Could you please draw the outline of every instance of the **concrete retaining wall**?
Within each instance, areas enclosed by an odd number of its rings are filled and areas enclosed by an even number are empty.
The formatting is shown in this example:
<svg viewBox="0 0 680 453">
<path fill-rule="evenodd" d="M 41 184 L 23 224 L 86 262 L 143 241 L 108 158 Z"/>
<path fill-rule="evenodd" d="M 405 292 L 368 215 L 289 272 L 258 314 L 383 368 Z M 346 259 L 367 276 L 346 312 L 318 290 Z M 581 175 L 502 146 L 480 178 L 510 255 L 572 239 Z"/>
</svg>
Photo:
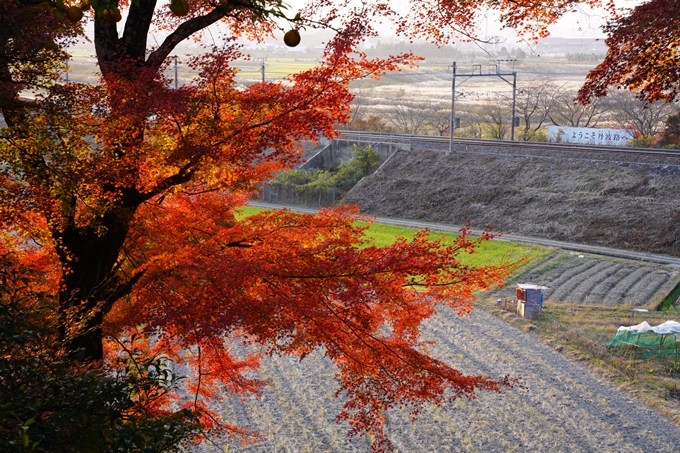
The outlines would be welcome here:
<svg viewBox="0 0 680 453">
<path fill-rule="evenodd" d="M 381 165 L 398 150 L 409 150 L 411 145 L 405 144 L 375 143 L 359 142 L 352 140 L 343 140 L 336 139 L 327 141 L 327 145 L 319 152 L 298 168 L 307 170 L 316 169 L 326 169 L 336 162 L 348 162 L 354 155 L 354 144 L 361 147 L 371 145 L 376 152 L 380 155 L 380 163 Z"/>
</svg>

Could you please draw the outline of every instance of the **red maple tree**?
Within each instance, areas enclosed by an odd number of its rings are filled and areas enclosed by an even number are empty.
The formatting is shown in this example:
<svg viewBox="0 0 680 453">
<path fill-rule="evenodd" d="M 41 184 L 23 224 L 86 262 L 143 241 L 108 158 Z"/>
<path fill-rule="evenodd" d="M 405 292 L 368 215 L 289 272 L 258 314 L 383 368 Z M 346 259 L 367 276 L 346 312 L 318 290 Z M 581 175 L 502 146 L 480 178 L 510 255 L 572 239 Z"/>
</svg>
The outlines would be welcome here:
<svg viewBox="0 0 680 453">
<path fill-rule="evenodd" d="M 579 92 L 579 100 L 584 103 L 590 102 L 593 97 L 603 97 L 612 89 L 625 89 L 636 93 L 640 99 L 652 102 L 659 101 L 673 102 L 677 100 L 680 92 L 680 62 L 678 56 L 680 45 L 680 14 L 680 0 L 652 0 L 636 6 L 625 14 L 616 18 L 603 28 L 608 35 L 606 42 L 608 50 L 603 62 L 590 72 L 584 85 Z"/>
<path fill-rule="evenodd" d="M 405 404 L 417 412 L 420 403 L 443 404 L 447 399 L 473 395 L 476 390 L 501 390 L 509 380 L 465 375 L 428 355 L 419 335 L 421 322 L 434 314 L 437 306 L 445 303 L 462 313 L 469 311 L 474 292 L 500 283 L 509 269 L 463 266 L 458 255 L 474 251 L 477 243 L 464 234 L 451 245 L 428 239 L 425 233 L 380 249 L 365 238 L 355 209 L 326 210 L 314 216 L 283 211 L 262 213 L 237 222 L 233 209 L 247 200 L 257 184 L 299 161 L 299 141 L 334 135 L 333 124 L 348 120 L 349 82 L 413 64 L 417 57 L 407 54 L 372 61 L 357 48 L 365 38 L 376 34 L 373 24 L 380 18 L 394 21 L 400 33 L 447 43 L 457 33 L 473 38 L 480 7 L 498 9 L 505 24 L 539 36 L 572 2 L 412 2 L 411 11 L 400 15 L 384 0 L 354 4 L 335 0 L 315 0 L 294 16 L 280 2 L 267 0 L 173 1 L 171 11 L 153 0 L 114 1 L 92 0 L 82 9 L 94 25 L 94 44 L 102 77 L 98 86 L 48 84 L 64 54 L 58 43 L 79 31 L 66 21 L 78 17 L 61 2 L 48 5 L 31 0 L 4 1 L 0 14 L 18 24 L 36 21 L 28 34 L 17 33 L 21 26 L 0 30 L 2 95 L 0 106 L 8 124 L 0 141 L 0 223 L 3 253 L 40 262 L 51 291 L 58 301 L 62 337 L 73 360 L 99 361 L 117 350 L 121 338 L 146 338 L 146 348 L 192 366 L 197 373 L 188 382 L 197 408 L 226 388 L 233 393 L 258 391 L 262 383 L 247 373 L 257 369 L 258 357 L 237 358 L 229 350 L 230 341 L 262 344 L 265 352 L 300 356 L 320 348 L 336 365 L 346 403 L 340 417 L 350 422 L 353 433 L 368 432 L 375 436 L 374 451 L 389 446 L 383 431 L 384 410 Z M 176 45 L 221 21 L 234 37 L 257 39 L 272 33 L 280 20 L 297 29 L 331 26 L 339 33 L 327 43 L 322 64 L 278 83 L 264 82 L 245 88 L 236 86 L 232 62 L 243 55 L 232 39 L 189 61 L 199 74 L 191 84 L 173 91 L 163 72 Z M 168 36 L 154 48 L 147 42 L 151 26 L 166 30 Z M 43 86 L 35 102 L 18 101 L 20 89 Z M 127 9 L 124 26 L 119 26 L 120 8 Z"/>
<path fill-rule="evenodd" d="M 354 223 L 358 213 L 349 209 L 331 210 L 312 216 L 279 211 L 235 221 L 233 208 L 245 202 L 257 184 L 299 161 L 299 141 L 334 135 L 333 124 L 348 118 L 349 81 L 410 65 L 416 58 L 406 54 L 383 60 L 370 60 L 355 48 L 370 31 L 371 11 L 351 11 L 341 23 L 342 31 L 328 43 L 323 64 L 278 83 L 265 82 L 246 88 L 236 86 L 231 62 L 242 55 L 233 41 L 189 61 L 199 74 L 192 84 L 173 91 L 163 73 L 168 56 L 178 43 L 219 20 L 225 20 L 235 36 L 269 33 L 283 11 L 277 2 L 231 3 L 219 6 L 193 1 L 190 15 L 180 18 L 157 9 L 154 1 L 131 2 L 124 30 L 119 37 L 112 3 L 93 2 L 95 46 L 102 77 L 100 85 L 53 84 L 19 110 L 7 110 L 8 125 L 0 147 L 0 207 L 4 247 L 19 256 L 41 257 L 47 281 L 55 282 L 62 336 L 73 360 L 98 361 L 116 352 L 126 338 L 146 338 L 146 349 L 194 367 L 195 374 L 186 384 L 195 395 L 191 408 L 198 409 L 225 388 L 234 393 L 257 391 L 263 383 L 246 375 L 257 368 L 257 357 L 235 358 L 228 342 L 243 341 L 261 344 L 267 351 L 301 356 L 321 347 L 338 367 L 342 393 L 348 398 L 341 417 L 349 420 L 354 433 L 374 433 L 376 451 L 389 445 L 382 430 L 384 410 L 402 404 L 414 406 L 472 394 L 478 389 L 499 390 L 510 382 L 478 376 L 468 377 L 426 354 L 419 338 L 419 325 L 442 303 L 467 312 L 473 292 L 500 283 L 506 270 L 492 267 L 471 268 L 459 263 L 459 252 L 473 252 L 476 242 L 464 235 L 452 245 L 428 240 L 423 232 L 412 242 L 400 241 L 391 247 L 373 247 Z M 153 20 L 171 32 L 158 47 L 147 51 L 147 32 Z M 205 408 L 204 425 L 225 424 Z M 160 409 L 170 402 L 167 395 L 153 402 Z"/>
</svg>

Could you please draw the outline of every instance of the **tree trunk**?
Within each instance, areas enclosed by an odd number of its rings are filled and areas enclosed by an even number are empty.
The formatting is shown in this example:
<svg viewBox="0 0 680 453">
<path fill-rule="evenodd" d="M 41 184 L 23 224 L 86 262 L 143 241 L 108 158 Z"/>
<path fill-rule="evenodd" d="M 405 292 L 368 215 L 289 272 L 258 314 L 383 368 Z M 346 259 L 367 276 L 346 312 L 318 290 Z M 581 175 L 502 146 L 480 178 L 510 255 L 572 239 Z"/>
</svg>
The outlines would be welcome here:
<svg viewBox="0 0 680 453">
<path fill-rule="evenodd" d="M 138 206 L 148 197 L 133 189 L 126 189 L 118 204 L 102 216 L 101 220 L 97 225 L 77 226 L 64 228 L 53 233 L 63 271 L 63 283 L 59 297 L 62 337 L 72 358 L 81 361 L 99 360 L 103 358 L 103 341 L 102 325 L 104 315 L 110 311 L 114 303 L 129 292 L 136 281 L 142 276 L 139 272 L 123 282 L 119 274 L 120 254 L 129 231 L 131 221 Z"/>
</svg>

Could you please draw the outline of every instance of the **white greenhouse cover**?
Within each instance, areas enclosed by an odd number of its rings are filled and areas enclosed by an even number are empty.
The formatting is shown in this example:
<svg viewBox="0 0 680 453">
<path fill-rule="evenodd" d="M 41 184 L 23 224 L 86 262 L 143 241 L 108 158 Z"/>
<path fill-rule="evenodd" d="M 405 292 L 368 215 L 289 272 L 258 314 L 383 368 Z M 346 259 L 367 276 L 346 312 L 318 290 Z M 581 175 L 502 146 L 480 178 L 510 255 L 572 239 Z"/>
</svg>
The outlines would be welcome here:
<svg viewBox="0 0 680 453">
<path fill-rule="evenodd" d="M 657 326 L 653 327 L 649 325 L 646 321 L 644 321 L 638 325 L 630 326 L 622 326 L 618 328 L 618 331 L 636 331 L 639 333 L 650 331 L 652 331 L 658 334 L 680 334 L 680 323 L 675 321 L 667 321 Z"/>
</svg>

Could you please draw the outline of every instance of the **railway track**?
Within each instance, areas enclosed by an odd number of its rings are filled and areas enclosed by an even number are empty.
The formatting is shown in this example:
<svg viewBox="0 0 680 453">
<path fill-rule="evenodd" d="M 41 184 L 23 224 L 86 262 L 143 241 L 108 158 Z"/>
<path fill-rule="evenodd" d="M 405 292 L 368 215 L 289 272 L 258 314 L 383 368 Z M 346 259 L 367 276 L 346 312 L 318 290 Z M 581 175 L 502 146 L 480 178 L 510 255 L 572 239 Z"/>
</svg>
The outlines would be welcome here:
<svg viewBox="0 0 680 453">
<path fill-rule="evenodd" d="M 615 153 L 629 155 L 665 157 L 680 157 L 680 150 L 653 149 L 647 148 L 621 147 L 598 145 L 563 144 L 555 143 L 496 140 L 453 138 L 454 152 L 458 146 L 490 146 L 499 148 L 536 149 L 551 151 L 564 151 L 577 153 L 581 152 L 598 153 Z M 407 134 L 338 130 L 344 140 L 355 140 L 360 142 L 401 144 L 426 146 L 437 145 L 436 149 L 448 149 L 449 143 L 448 137 Z"/>
</svg>

